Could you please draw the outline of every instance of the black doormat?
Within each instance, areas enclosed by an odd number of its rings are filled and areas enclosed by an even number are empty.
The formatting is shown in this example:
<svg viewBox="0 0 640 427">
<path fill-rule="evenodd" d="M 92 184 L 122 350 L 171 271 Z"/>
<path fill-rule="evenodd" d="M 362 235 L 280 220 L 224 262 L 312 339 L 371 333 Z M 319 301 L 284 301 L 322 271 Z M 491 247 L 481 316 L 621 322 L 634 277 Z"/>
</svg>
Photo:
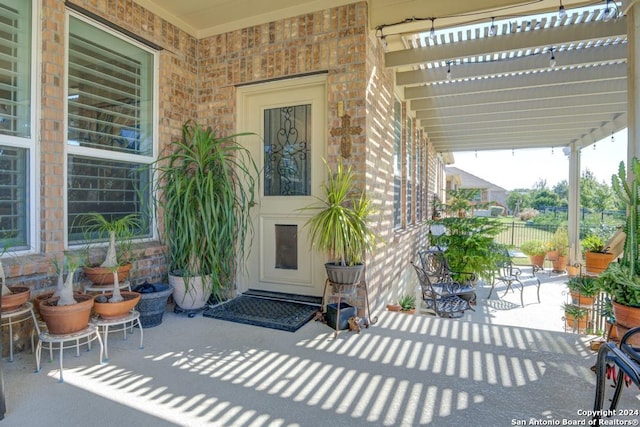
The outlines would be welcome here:
<svg viewBox="0 0 640 427">
<path fill-rule="evenodd" d="M 221 304 L 208 309 L 203 312 L 203 316 L 239 323 L 247 324 L 292 332 L 296 331 L 314 317 L 315 313 L 320 309 L 320 304 L 296 301 L 291 298 L 280 299 L 283 295 L 274 295 L 278 293 L 268 293 L 271 295 L 253 295 L 250 291 L 245 294 L 241 295 Z"/>
</svg>

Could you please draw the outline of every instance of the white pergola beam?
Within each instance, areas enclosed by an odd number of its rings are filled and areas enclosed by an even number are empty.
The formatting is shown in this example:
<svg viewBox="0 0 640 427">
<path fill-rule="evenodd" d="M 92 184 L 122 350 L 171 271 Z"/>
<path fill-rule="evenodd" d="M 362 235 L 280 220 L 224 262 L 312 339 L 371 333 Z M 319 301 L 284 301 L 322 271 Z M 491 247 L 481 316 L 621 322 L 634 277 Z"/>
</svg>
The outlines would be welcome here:
<svg viewBox="0 0 640 427">
<path fill-rule="evenodd" d="M 531 56 L 495 62 L 451 64 L 451 75 L 457 79 L 467 79 L 509 74 L 545 70 L 549 69 L 550 54 L 546 52 Z M 620 43 L 612 46 L 599 46 L 594 48 L 555 52 L 557 67 L 575 67 L 605 63 L 626 62 L 627 54 L 627 43 Z M 446 81 L 447 67 L 433 67 L 435 68 L 396 72 L 396 84 L 400 86 L 413 85 Z"/>
<path fill-rule="evenodd" d="M 506 110 L 509 111 L 515 111 L 532 112 L 549 109 L 549 100 L 524 100 L 516 99 L 509 102 L 498 104 L 488 104 L 484 105 L 480 108 L 477 106 L 463 105 L 452 108 L 444 108 L 425 110 L 415 110 L 417 120 L 418 119 L 457 117 L 465 118 L 473 115 L 484 114 L 501 113 Z M 626 93 L 620 92 L 598 95 L 590 94 L 568 98 L 561 98 L 553 102 L 553 109 L 568 109 L 581 108 L 587 106 L 602 109 L 607 109 L 609 108 L 618 109 L 627 104 L 627 97 Z"/>
<path fill-rule="evenodd" d="M 431 62 L 448 61 L 464 58 L 498 54 L 511 51 L 528 50 L 536 48 L 541 49 L 564 44 L 580 44 L 586 41 L 626 38 L 626 19 L 623 17 L 609 22 L 595 21 L 578 25 L 565 25 L 537 30 L 513 33 L 494 38 L 490 37 L 470 40 L 458 43 L 451 43 L 401 50 L 385 53 L 385 67 L 396 67 L 414 65 Z"/>
<path fill-rule="evenodd" d="M 610 81 L 588 82 L 585 87 L 580 87 L 580 81 L 573 85 L 553 86 L 538 88 L 530 88 L 519 90 L 486 93 L 481 96 L 473 97 L 466 97 L 456 96 L 435 98 L 435 97 L 415 99 L 410 101 L 409 106 L 412 111 L 427 110 L 436 110 L 462 107 L 467 106 L 479 108 L 494 104 L 508 104 L 514 102 L 528 102 L 539 101 L 559 102 L 564 98 L 575 98 L 592 95 L 596 96 L 614 94 L 622 94 L 626 97 L 627 89 L 626 79 L 615 79 Z"/>
<path fill-rule="evenodd" d="M 405 88 L 404 94 L 406 99 L 412 99 L 443 96 L 453 96 L 457 95 L 472 96 L 483 93 L 550 86 L 560 86 L 580 83 L 585 84 L 617 79 L 626 79 L 627 73 L 627 64 L 614 64 L 616 65 L 598 66 L 576 69 L 551 70 L 547 71 L 515 76 L 503 76 L 496 78 L 447 83 Z"/>
</svg>

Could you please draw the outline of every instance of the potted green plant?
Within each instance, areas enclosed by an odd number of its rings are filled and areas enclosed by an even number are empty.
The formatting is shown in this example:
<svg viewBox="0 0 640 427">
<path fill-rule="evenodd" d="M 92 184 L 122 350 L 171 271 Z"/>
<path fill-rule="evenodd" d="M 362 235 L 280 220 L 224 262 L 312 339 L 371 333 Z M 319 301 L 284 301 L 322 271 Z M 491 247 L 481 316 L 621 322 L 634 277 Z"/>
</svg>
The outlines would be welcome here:
<svg viewBox="0 0 640 427">
<path fill-rule="evenodd" d="M 398 303 L 400 305 L 402 313 L 403 312 L 411 313 L 415 312 L 416 304 L 416 299 L 415 295 L 409 294 L 404 294 L 399 298 Z"/>
<path fill-rule="evenodd" d="M 581 245 L 584 253 L 585 263 L 585 268 L 587 273 L 598 274 L 605 270 L 614 258 L 614 254 L 610 253 L 603 238 L 598 234 L 593 233 L 587 236 L 582 240 Z"/>
<path fill-rule="evenodd" d="M 39 312 L 47 326 L 47 330 L 53 334 L 67 334 L 77 332 L 83 329 L 88 325 L 91 312 L 94 304 L 93 296 L 79 293 L 74 293 L 74 275 L 82 263 L 76 258 L 71 256 L 65 256 L 64 261 L 56 265 L 58 273 L 58 283 L 56 290 L 52 296 L 39 302 Z M 62 279 L 66 269 L 66 278 Z"/>
<path fill-rule="evenodd" d="M 569 289 L 572 299 L 572 303 L 584 306 L 591 306 L 593 303 L 595 298 L 601 291 L 600 283 L 598 281 L 596 277 L 584 276 L 578 276 L 572 277 L 567 281 L 567 286 Z"/>
<path fill-rule="evenodd" d="M 1 306 L 2 311 L 7 312 L 16 309 L 28 301 L 30 296 L 30 289 L 25 286 L 7 286 L 5 273 L 2 261 L 2 257 L 7 251 L 5 246 L 0 252 L 0 279 L 2 282 Z"/>
<path fill-rule="evenodd" d="M 632 158 L 630 165 L 630 176 L 627 177 L 624 161 L 620 163 L 618 173 L 612 176 L 612 188 L 619 198 L 624 201 L 627 206 L 627 216 L 624 227 L 625 237 L 623 252 L 619 262 L 613 262 L 600 274 L 598 279 L 603 290 L 611 296 L 616 327 L 619 337 L 626 330 L 640 325 L 640 262 L 639 258 L 640 252 L 639 232 L 640 186 L 640 161 L 636 158 Z"/>
<path fill-rule="evenodd" d="M 564 224 L 558 227 L 549 241 L 545 242 L 546 256 L 552 263 L 553 271 L 558 272 L 566 271 L 567 259 L 569 244 L 568 229 Z"/>
<path fill-rule="evenodd" d="M 445 256 L 453 279 L 460 282 L 468 282 L 472 278 L 480 278 L 492 283 L 498 269 L 498 265 L 502 262 L 506 249 L 494 242 L 494 238 L 503 229 L 500 221 L 494 218 L 486 217 L 476 217 L 463 215 L 456 217 L 446 217 L 434 222 L 442 225 L 446 232 L 440 235 L 432 235 L 430 244 L 445 248 Z"/>
<path fill-rule="evenodd" d="M 335 173 L 324 160 L 328 173 L 328 179 L 322 186 L 324 195 L 315 203 L 302 209 L 314 211 L 314 215 L 304 225 L 309 228 L 310 244 L 319 251 L 328 253 L 331 260 L 324 265 L 330 281 L 335 284 L 355 285 L 360 282 L 361 275 L 364 268 L 364 256 L 372 251 L 377 237 L 369 226 L 368 220 L 373 211 L 371 199 L 365 193 L 356 187 L 356 176 L 351 165 L 347 166 L 343 160 L 339 160 Z"/>
<path fill-rule="evenodd" d="M 579 305 L 570 303 L 565 303 L 563 306 L 565 316 L 565 320 L 569 328 L 573 330 L 586 330 L 588 318 L 588 309 Z"/>
<path fill-rule="evenodd" d="M 96 285 L 113 285 L 115 280 L 122 282 L 127 278 L 132 265 L 130 261 L 132 243 L 136 230 L 141 229 L 141 223 L 137 214 L 130 214 L 123 216 L 112 215 L 108 217 L 98 212 L 90 212 L 79 217 L 79 222 L 83 231 L 84 241 L 89 245 L 106 240 L 108 244 L 103 260 L 100 264 L 91 263 L 89 259 L 83 269 L 85 276 Z M 118 301 L 119 288 L 114 288 L 114 299 Z M 114 277 L 114 270 L 118 274 Z"/>
<path fill-rule="evenodd" d="M 162 236 L 166 245 L 169 281 L 173 288 L 173 298 L 178 306 L 186 310 L 196 310 L 204 307 L 212 293 L 219 297 L 225 290 L 229 290 L 237 270 L 246 258 L 245 245 L 250 232 L 250 214 L 254 201 L 256 184 L 259 173 L 256 165 L 248 150 L 236 141 L 238 137 L 251 134 L 241 133 L 221 137 L 214 129 L 189 121 L 182 126 L 182 138 L 172 142 L 168 148 L 168 153 L 155 162 L 157 204 L 161 213 L 164 227 Z"/>
<path fill-rule="evenodd" d="M 546 253 L 546 251 L 543 240 L 530 240 L 524 242 L 520 245 L 520 249 L 525 255 L 529 256 L 530 261 L 531 265 L 534 265 L 540 268 L 542 268 L 544 264 L 544 260 Z"/>
</svg>

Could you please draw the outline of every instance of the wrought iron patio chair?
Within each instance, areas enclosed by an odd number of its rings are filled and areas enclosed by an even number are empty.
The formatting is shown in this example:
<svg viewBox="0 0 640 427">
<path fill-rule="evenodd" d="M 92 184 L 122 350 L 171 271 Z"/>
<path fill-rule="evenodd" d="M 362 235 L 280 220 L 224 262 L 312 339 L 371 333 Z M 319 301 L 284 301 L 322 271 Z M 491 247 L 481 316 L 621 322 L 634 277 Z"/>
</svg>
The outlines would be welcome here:
<svg viewBox="0 0 640 427">
<path fill-rule="evenodd" d="M 596 378 L 596 387 L 594 404 L 593 419 L 598 420 L 604 415 L 609 416 L 614 414 L 622 392 L 623 385 L 629 386 L 633 384 L 640 389 L 640 347 L 632 344 L 634 336 L 640 336 L 640 327 L 635 327 L 626 332 L 621 339 L 619 346 L 612 342 L 603 343 L 599 349 L 595 366 Z M 611 391 L 612 387 L 614 389 L 612 397 L 607 395 L 607 391 Z M 605 400 L 610 401 L 610 406 L 605 408 Z M 609 384 L 607 380 L 611 380 L 614 384 Z M 593 425 L 602 425 L 597 422 Z"/>
<path fill-rule="evenodd" d="M 470 310 L 474 311 L 469 302 L 457 294 L 453 294 L 448 291 L 447 286 L 437 286 L 431 281 L 429 275 L 421 266 L 411 262 L 417 274 L 420 283 L 422 299 L 428 309 L 434 312 L 438 317 L 461 317 L 466 310 Z"/>
<path fill-rule="evenodd" d="M 428 249 L 423 249 L 418 252 L 422 268 L 429 276 L 432 282 L 436 286 L 445 286 L 448 292 L 459 296 L 473 304 L 476 302 L 476 291 L 474 286 L 470 284 L 476 280 L 475 274 L 467 272 L 455 272 L 450 269 L 446 257 L 445 252 L 439 247 L 433 247 Z"/>
<path fill-rule="evenodd" d="M 499 248 L 500 253 L 496 265 L 497 273 L 491 282 L 491 288 L 487 299 L 490 299 L 493 291 L 496 284 L 500 282 L 506 284 L 505 296 L 510 289 L 514 293 L 513 287 L 515 283 L 520 286 L 521 305 L 524 307 L 524 285 L 521 278 L 523 273 L 520 267 L 515 266 L 507 249 L 505 248 Z M 540 303 L 540 281 L 536 275 L 536 270 L 532 269 L 532 275 L 537 283 L 537 295 L 538 303 Z"/>
</svg>

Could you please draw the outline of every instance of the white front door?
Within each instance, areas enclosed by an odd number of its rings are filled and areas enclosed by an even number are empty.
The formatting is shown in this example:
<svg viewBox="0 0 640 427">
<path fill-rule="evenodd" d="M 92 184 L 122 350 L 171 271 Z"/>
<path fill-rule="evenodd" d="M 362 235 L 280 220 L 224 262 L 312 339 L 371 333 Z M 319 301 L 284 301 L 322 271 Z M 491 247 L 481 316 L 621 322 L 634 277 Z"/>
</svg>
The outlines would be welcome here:
<svg viewBox="0 0 640 427">
<path fill-rule="evenodd" d="M 260 136 L 246 138 L 247 144 L 261 172 L 258 204 L 253 213 L 254 239 L 249 247 L 251 251 L 245 271 L 239 272 L 238 290 L 256 289 L 305 295 L 322 295 L 325 277 L 324 266 L 325 256 L 312 251 L 304 225 L 312 213 L 298 210 L 315 202 L 325 176 L 324 158 L 326 154 L 326 76 L 314 76 L 238 88 L 238 130 L 253 132 Z"/>
</svg>

